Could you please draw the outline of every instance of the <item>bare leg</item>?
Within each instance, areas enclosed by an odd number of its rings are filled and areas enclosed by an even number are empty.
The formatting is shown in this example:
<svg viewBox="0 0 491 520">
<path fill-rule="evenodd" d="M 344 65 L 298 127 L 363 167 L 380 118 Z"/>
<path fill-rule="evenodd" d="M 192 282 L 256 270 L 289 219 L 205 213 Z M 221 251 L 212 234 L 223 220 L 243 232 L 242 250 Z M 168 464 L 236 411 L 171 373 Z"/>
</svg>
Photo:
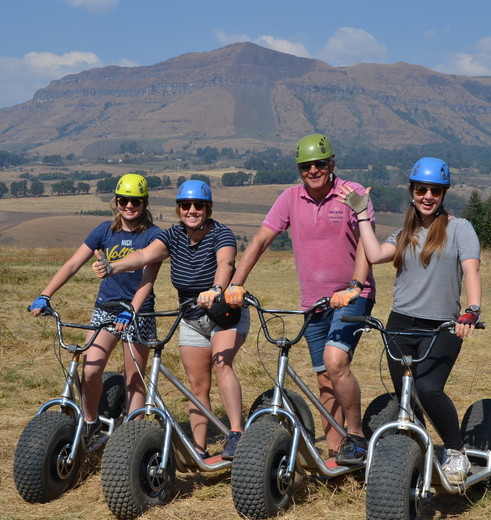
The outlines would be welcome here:
<svg viewBox="0 0 491 520">
<path fill-rule="evenodd" d="M 126 396 L 126 408 L 128 414 L 137 409 L 142 408 L 145 404 L 146 394 L 146 390 L 143 377 L 144 378 L 146 366 L 149 354 L 149 347 L 138 343 L 131 343 L 131 347 L 128 343 L 124 343 L 124 360 L 125 374 Z"/>
<path fill-rule="evenodd" d="M 242 431 L 242 397 L 240 384 L 232 366 L 235 357 L 244 340 L 242 335 L 233 330 L 223 330 L 216 333 L 212 339 L 212 356 L 213 366 L 216 377 L 219 394 L 226 411 L 233 431 Z"/>
<path fill-rule="evenodd" d="M 340 405 L 346 418 L 348 433 L 364 437 L 361 421 L 361 391 L 357 380 L 350 369 L 350 359 L 348 353 L 339 348 L 327 345 L 324 351 L 324 363 L 327 368 L 332 385 L 332 388 L 337 401 Z"/>
<path fill-rule="evenodd" d="M 97 338 L 97 342 L 92 345 L 86 352 L 84 356 L 82 378 L 82 405 L 84 412 L 86 422 L 92 422 L 96 420 L 98 416 L 98 408 L 99 402 L 102 392 L 102 375 L 110 355 L 113 349 L 119 340 L 116 336 L 102 329 Z M 90 331 L 88 336 L 93 335 Z"/>
<path fill-rule="evenodd" d="M 332 383 L 328 375 L 327 371 L 317 373 L 317 378 L 319 389 L 319 399 L 325 408 L 343 428 L 345 419 L 341 406 L 336 400 L 332 386 Z M 330 422 L 322 415 L 321 416 L 322 424 L 323 426 L 328 448 L 330 453 L 337 452 L 341 443 L 343 436 L 339 434 L 337 430 L 333 428 Z"/>
<path fill-rule="evenodd" d="M 180 346 L 181 357 L 189 382 L 191 391 L 209 411 L 211 409 L 210 397 L 211 379 L 211 348 L 207 347 L 198 347 Z M 204 452 L 207 445 L 207 435 L 209 420 L 193 403 L 189 402 L 190 423 L 196 448 Z"/>
</svg>

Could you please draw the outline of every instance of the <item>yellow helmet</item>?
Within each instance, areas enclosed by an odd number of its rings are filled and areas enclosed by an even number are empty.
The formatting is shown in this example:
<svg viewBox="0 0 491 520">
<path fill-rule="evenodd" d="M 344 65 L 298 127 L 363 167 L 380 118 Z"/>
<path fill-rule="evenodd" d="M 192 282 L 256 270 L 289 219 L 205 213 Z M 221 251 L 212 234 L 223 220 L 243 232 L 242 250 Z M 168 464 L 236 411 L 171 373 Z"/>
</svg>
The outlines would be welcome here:
<svg viewBox="0 0 491 520">
<path fill-rule="evenodd" d="M 115 190 L 115 195 L 130 197 L 148 197 L 148 185 L 146 179 L 142 176 L 138 174 L 126 174 L 121 177 L 118 182 L 117 186 Z"/>
</svg>

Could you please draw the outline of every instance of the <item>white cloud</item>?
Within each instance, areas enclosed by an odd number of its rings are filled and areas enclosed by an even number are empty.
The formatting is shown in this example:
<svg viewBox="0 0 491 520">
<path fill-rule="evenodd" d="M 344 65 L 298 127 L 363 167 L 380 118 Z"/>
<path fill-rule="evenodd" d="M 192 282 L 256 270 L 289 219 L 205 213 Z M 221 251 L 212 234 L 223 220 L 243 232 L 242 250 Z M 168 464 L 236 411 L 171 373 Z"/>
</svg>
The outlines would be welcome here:
<svg viewBox="0 0 491 520">
<path fill-rule="evenodd" d="M 364 30 L 347 27 L 340 27 L 333 36 L 328 39 L 327 43 L 317 57 L 334 66 L 348 66 L 363 62 L 385 62 L 386 50 L 385 45 L 377 41 L 371 34 Z"/>
<path fill-rule="evenodd" d="M 215 30 L 215 37 L 220 44 L 225 45 L 240 42 L 251 42 L 269 49 L 301 57 L 310 57 L 310 53 L 303 44 L 286 40 L 276 38 L 270 35 L 262 35 L 255 39 L 253 39 L 246 34 L 234 34 L 228 35 L 222 31 Z"/>
<path fill-rule="evenodd" d="M 36 90 L 45 87 L 53 80 L 59 79 L 66 75 L 78 73 L 91 68 L 106 66 L 94 52 L 87 52 L 73 51 L 62 55 L 58 55 L 48 52 L 29 52 L 21 59 L 0 57 L 0 107 L 10 106 L 28 101 L 32 98 Z M 116 65 L 127 67 L 139 65 L 129 60 L 121 59 Z"/>
<path fill-rule="evenodd" d="M 98 15 L 99 14 L 104 14 L 109 12 L 116 8 L 119 4 L 119 0 L 62 0 L 66 3 L 73 7 L 78 8 L 82 8 L 86 9 L 89 13 Z"/>
<path fill-rule="evenodd" d="M 477 41 L 474 53 L 467 53 L 461 52 L 448 55 L 446 62 L 435 67 L 437 71 L 450 74 L 456 74 L 474 76 L 487 76 L 491 75 L 491 37 L 486 37 Z"/>
</svg>

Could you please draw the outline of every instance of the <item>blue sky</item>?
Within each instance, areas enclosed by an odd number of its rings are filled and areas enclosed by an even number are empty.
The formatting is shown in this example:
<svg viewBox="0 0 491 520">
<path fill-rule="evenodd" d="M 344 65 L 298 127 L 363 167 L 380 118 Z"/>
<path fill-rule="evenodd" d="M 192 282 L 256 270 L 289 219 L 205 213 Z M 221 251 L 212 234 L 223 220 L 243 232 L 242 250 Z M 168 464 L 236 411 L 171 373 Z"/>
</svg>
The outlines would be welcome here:
<svg viewBox="0 0 491 520">
<path fill-rule="evenodd" d="M 108 65 L 132 66 L 149 65 L 186 53 L 211 51 L 237 41 L 250 41 L 269 48 L 299 56 L 320 59 L 334 66 L 347 66 L 362 62 L 393 63 L 400 61 L 422 65 L 439 72 L 477 76 L 491 76 L 491 0 L 414 0 L 407 2 L 400 0 L 312 0 L 308 1 L 274 0 L 4 0 L 1 7 L 2 27 L 0 34 L 0 107 L 10 106 L 30 100 L 37 89 L 48 85 L 50 81 L 80 71 Z"/>
</svg>

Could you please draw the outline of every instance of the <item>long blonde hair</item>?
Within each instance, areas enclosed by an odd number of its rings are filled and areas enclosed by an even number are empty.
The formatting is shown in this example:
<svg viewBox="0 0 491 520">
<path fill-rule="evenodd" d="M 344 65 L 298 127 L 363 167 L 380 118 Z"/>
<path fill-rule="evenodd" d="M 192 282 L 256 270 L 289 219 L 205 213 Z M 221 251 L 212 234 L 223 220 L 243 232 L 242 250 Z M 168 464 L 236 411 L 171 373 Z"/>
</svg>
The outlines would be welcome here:
<svg viewBox="0 0 491 520">
<path fill-rule="evenodd" d="M 444 250 L 447 240 L 447 235 L 446 230 L 448 223 L 449 215 L 443 206 L 444 191 L 442 195 L 442 202 L 436 213 L 436 217 L 430 226 L 427 237 L 421 251 L 420 258 L 421 263 L 424 267 L 428 267 L 432 254 L 436 251 L 439 256 Z M 415 207 L 412 201 L 406 213 L 405 221 L 402 230 L 397 236 L 396 249 L 393 260 L 394 267 L 398 270 L 404 268 L 404 256 L 408 247 L 411 246 L 414 252 L 419 244 L 418 235 L 418 230 L 421 226 L 421 220 Z M 409 190 L 412 195 L 413 188 L 411 183 Z"/>
<path fill-rule="evenodd" d="M 141 199 L 144 207 L 142 212 L 135 226 L 132 230 L 132 232 L 141 233 L 153 225 L 153 218 L 150 212 L 147 208 L 149 203 L 148 201 L 148 197 L 142 197 Z M 110 227 L 111 231 L 117 232 L 122 231 L 122 217 L 118 210 L 117 203 L 117 198 L 116 196 L 111 200 L 110 205 L 111 209 L 114 215 L 113 221 Z"/>
</svg>

